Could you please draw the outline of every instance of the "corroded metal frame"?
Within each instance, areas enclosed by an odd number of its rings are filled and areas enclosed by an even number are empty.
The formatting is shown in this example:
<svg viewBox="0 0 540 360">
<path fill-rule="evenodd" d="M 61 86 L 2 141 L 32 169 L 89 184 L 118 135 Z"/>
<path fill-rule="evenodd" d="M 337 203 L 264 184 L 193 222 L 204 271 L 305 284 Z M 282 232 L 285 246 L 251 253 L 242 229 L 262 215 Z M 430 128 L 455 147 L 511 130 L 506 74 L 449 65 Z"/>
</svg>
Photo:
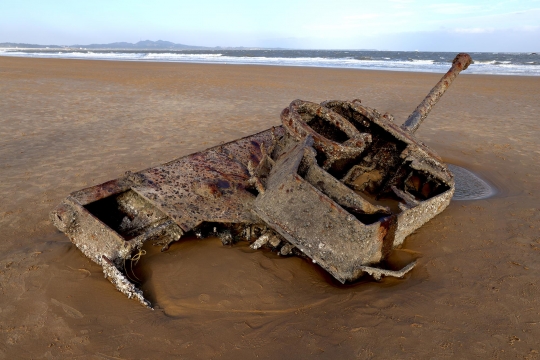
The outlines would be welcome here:
<svg viewBox="0 0 540 360">
<path fill-rule="evenodd" d="M 328 101 L 318 104 L 300 100 L 293 101 L 281 114 L 283 125 L 190 155 L 98 185 L 72 193 L 51 213 L 51 220 L 86 256 L 101 266 L 106 277 L 123 293 L 148 307 L 152 306 L 126 274 L 125 261 L 138 257 L 145 242 L 152 241 L 166 249 L 185 234 L 192 232 L 200 236 L 217 235 L 226 244 L 241 240 L 251 241 L 253 249 L 266 247 L 285 255 L 294 254 L 307 257 L 326 270 L 341 282 L 352 281 L 367 273 L 376 278 L 383 276 L 402 276 L 413 268 L 413 263 L 398 271 L 379 267 L 392 249 L 400 247 L 407 236 L 446 208 L 454 193 L 454 180 L 443 161 L 412 134 L 458 73 L 472 62 L 467 54 L 459 54 L 452 67 L 402 127 L 396 125 L 391 115 L 382 115 L 375 110 L 364 106 L 358 101 Z"/>
</svg>

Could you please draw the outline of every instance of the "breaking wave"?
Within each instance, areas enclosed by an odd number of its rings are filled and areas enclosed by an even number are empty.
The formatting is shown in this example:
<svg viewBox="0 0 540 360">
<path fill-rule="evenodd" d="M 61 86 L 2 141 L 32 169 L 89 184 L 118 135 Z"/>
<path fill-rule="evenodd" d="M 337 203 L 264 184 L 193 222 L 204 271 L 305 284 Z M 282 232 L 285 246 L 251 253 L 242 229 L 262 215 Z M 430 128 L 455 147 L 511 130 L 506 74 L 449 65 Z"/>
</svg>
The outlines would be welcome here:
<svg viewBox="0 0 540 360">
<path fill-rule="evenodd" d="M 39 49 L 0 49 L 0 56 L 101 60 L 202 63 L 255 65 L 290 66 L 341 68 L 442 73 L 447 71 L 455 53 L 413 52 L 371 51 L 297 50 L 217 50 L 145 51 L 97 50 L 71 49 L 67 50 Z M 540 55 L 520 53 L 470 53 L 474 62 L 466 72 L 472 74 L 516 75 L 540 76 Z"/>
</svg>

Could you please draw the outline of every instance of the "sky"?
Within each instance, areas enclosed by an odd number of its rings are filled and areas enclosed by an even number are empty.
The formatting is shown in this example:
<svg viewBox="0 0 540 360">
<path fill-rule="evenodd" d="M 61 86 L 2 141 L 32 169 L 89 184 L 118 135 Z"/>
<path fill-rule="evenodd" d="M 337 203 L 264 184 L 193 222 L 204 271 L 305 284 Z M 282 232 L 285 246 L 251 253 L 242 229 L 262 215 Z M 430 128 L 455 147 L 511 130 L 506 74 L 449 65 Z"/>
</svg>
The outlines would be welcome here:
<svg viewBox="0 0 540 360">
<path fill-rule="evenodd" d="M 390 50 L 450 51 L 540 52 L 540 0 L 470 0 L 466 1 L 404 0 L 274 0 L 268 1 L 246 0 L 144 0 L 95 0 L 89 1 L 67 0 L 0 0 L 0 42 L 67 45 L 121 42 L 136 42 L 140 40 L 164 40 L 188 45 L 234 47 L 273 47 L 307 49 L 367 49 Z"/>
</svg>

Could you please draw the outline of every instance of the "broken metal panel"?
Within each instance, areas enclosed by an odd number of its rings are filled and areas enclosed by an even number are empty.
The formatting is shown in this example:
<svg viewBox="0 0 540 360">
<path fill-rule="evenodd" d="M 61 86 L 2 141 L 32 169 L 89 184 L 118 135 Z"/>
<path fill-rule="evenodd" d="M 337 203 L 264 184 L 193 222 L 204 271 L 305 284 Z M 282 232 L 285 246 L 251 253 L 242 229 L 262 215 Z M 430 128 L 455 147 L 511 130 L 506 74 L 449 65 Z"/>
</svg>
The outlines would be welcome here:
<svg viewBox="0 0 540 360">
<path fill-rule="evenodd" d="M 336 162 L 340 160 L 353 159 L 361 154 L 366 146 L 372 141 L 370 134 L 365 133 L 361 133 L 348 121 L 338 114 L 319 104 L 298 100 L 294 100 L 289 107 L 284 109 L 281 115 L 282 123 L 285 128 L 298 142 L 308 136 L 312 136 L 314 143 L 314 147 L 320 154 L 324 154 L 325 158 L 322 167 L 327 170 Z"/>
<path fill-rule="evenodd" d="M 371 225 L 364 225 L 355 217 L 300 176 L 297 171 L 306 153 L 311 150 L 312 139 L 309 135 L 304 140 L 278 159 L 268 179 L 268 183 L 265 193 L 257 197 L 254 204 L 254 212 L 268 225 L 301 251 L 331 273 L 334 277 L 342 282 L 358 278 L 362 274 L 361 266 L 380 262 L 384 256 L 383 249 L 391 248 L 383 244 L 388 229 L 378 223 Z M 384 224 L 391 223 L 389 218 Z"/>
<path fill-rule="evenodd" d="M 91 203 L 103 198 L 107 197 L 126 191 L 131 188 L 136 181 L 134 180 L 137 178 L 130 173 L 127 173 L 126 176 L 113 180 L 91 187 L 76 191 L 70 194 L 70 198 L 71 197 L 76 200 L 79 204 L 84 205 Z"/>
<path fill-rule="evenodd" d="M 51 219 L 56 226 L 67 235 L 74 244 L 89 258 L 102 267 L 105 277 L 111 281 L 119 291 L 123 293 L 129 298 L 133 298 L 139 301 L 143 306 L 151 307 L 150 303 L 145 299 L 141 291 L 132 284 L 120 270 L 122 267 L 122 261 L 130 256 L 130 249 L 124 248 L 125 240 L 117 233 L 96 218 L 77 201 L 72 197 L 65 200 L 59 205 L 51 215 Z M 114 263 L 111 259 L 117 260 Z"/>
<path fill-rule="evenodd" d="M 305 148 L 304 155 L 302 160 L 301 169 L 299 169 L 299 174 L 313 186 L 336 202 L 349 211 L 358 214 L 373 214 L 377 213 L 386 214 L 391 214 L 389 207 L 372 204 L 346 185 L 318 166 L 316 159 L 316 152 L 312 149 Z"/>
<path fill-rule="evenodd" d="M 73 198 L 68 198 L 59 206 L 55 210 L 52 216 L 53 223 L 71 239 L 76 241 L 75 243 L 83 253 L 97 263 L 101 265 L 101 256 L 106 255 L 108 258 L 113 259 L 121 257 L 121 251 L 125 242 L 121 235 L 113 231 L 106 225 L 100 221 Z"/>
<path fill-rule="evenodd" d="M 137 300 L 140 304 L 151 309 L 153 309 L 150 302 L 143 297 L 143 292 L 139 289 L 120 271 L 118 266 L 111 261 L 104 255 L 102 257 L 102 261 L 98 264 L 102 266 L 105 278 L 106 278 L 115 286 L 117 290 L 125 294 L 129 299 L 133 299 Z"/>
<path fill-rule="evenodd" d="M 415 260 L 400 270 L 396 271 L 366 266 L 362 266 L 361 269 L 364 272 L 374 277 L 374 279 L 379 280 L 384 276 L 388 276 L 392 277 L 401 278 L 413 269 L 416 264 Z"/>
<path fill-rule="evenodd" d="M 255 220 L 251 213 L 251 203 L 256 197 L 250 189 L 249 180 L 248 162 L 258 164 L 262 157 L 261 146 L 271 146 L 273 134 L 270 130 L 262 133 L 195 154 L 143 171 L 139 173 L 145 180 L 139 185 L 132 188 L 167 214 L 186 232 L 191 231 L 203 222 L 242 223 L 251 223 Z"/>
<path fill-rule="evenodd" d="M 454 193 L 454 187 L 451 187 L 449 190 L 428 200 L 420 201 L 418 205 L 401 212 L 397 216 L 397 229 L 395 235 L 393 246 L 395 248 L 400 248 L 407 237 L 431 219 L 440 213 L 449 205 Z"/>
<path fill-rule="evenodd" d="M 210 152 L 177 162 L 157 167 L 143 173 L 146 182 L 133 188 L 138 193 L 143 196 L 165 212 L 177 222 L 184 232 L 192 230 L 204 221 L 223 222 L 254 222 L 250 212 L 250 205 L 255 196 L 245 189 L 249 178 L 249 174 L 246 167 L 230 159 L 226 154 Z"/>
<path fill-rule="evenodd" d="M 247 167 L 248 162 L 258 164 L 261 158 L 261 145 L 271 146 L 275 137 L 283 135 L 283 129 L 270 130 L 173 161 L 163 165 L 136 173 L 129 173 L 124 177 L 82 190 L 74 192 L 51 213 L 51 220 L 59 230 L 63 231 L 85 255 L 103 267 L 105 275 L 118 289 L 129 297 L 138 299 L 145 306 L 149 305 L 138 290 L 123 274 L 125 264 L 142 246 L 145 241 L 150 240 L 167 248 L 169 244 L 204 222 L 249 223 L 257 222 L 250 210 L 255 196 L 249 189 L 249 174 Z M 117 270 L 110 268 L 113 263 Z"/>
<path fill-rule="evenodd" d="M 362 171 L 366 166 L 355 165 L 343 179 L 345 183 L 359 190 L 369 190 L 373 193 L 377 191 L 379 196 L 393 192 L 401 201 L 399 205 L 401 210 L 398 214 L 397 228 L 393 247 L 400 247 L 403 243 L 404 239 L 434 216 L 440 213 L 450 203 L 454 190 L 454 182 L 453 177 L 439 156 L 408 132 L 392 122 L 392 117 L 387 115 L 382 116 L 372 109 L 364 107 L 358 102 L 339 102 L 335 101 L 322 103 L 342 114 L 348 114 L 347 119 L 357 122 L 360 118 L 364 126 L 369 120 L 373 138 L 377 138 L 381 143 L 383 139 L 394 142 L 394 148 L 385 144 L 379 148 L 392 150 L 402 149 L 398 156 L 394 157 L 395 161 L 376 161 L 375 156 L 370 156 L 368 147 L 366 157 L 371 157 L 373 172 Z M 379 136 L 380 131 L 384 132 L 385 136 Z"/>
<path fill-rule="evenodd" d="M 379 191 L 390 192 L 389 182 L 385 184 L 385 189 L 380 188 L 385 179 L 389 180 L 402 174 L 397 170 L 404 164 L 411 163 L 406 166 L 421 171 L 428 172 L 442 183 L 453 186 L 453 177 L 440 157 L 410 133 L 394 123 L 391 115 L 382 115 L 375 110 L 364 106 L 358 100 L 353 102 L 343 101 L 326 101 L 321 104 L 340 114 L 353 124 L 361 131 L 369 131 L 375 141 L 367 147 L 360 161 L 352 167 L 341 181 L 361 191 L 367 187 L 368 191 L 373 193 Z M 365 177 L 366 181 L 362 182 Z"/>
</svg>

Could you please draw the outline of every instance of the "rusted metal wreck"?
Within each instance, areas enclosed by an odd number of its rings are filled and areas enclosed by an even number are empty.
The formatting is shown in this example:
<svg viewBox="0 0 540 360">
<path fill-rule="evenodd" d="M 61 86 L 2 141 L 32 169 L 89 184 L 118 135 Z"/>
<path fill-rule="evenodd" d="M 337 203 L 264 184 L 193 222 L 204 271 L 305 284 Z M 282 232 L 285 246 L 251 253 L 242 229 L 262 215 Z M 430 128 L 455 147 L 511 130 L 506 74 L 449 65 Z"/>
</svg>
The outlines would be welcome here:
<svg viewBox="0 0 540 360">
<path fill-rule="evenodd" d="M 216 235 L 227 245 L 242 240 L 250 241 L 252 248 L 269 248 L 283 255 L 297 254 L 308 257 L 341 282 L 353 281 L 366 273 L 378 279 L 382 276 L 402 276 L 413 268 L 414 262 L 397 272 L 378 267 L 393 248 L 400 247 L 407 236 L 443 210 L 450 203 L 454 190 L 454 180 L 443 161 L 413 135 L 430 110 L 460 71 L 465 69 L 472 62 L 468 54 L 459 54 L 448 71 L 402 126 L 396 125 L 391 115 L 382 115 L 374 109 L 362 105 L 359 100 L 347 101 L 326 101 L 320 104 L 299 100 L 294 101 L 280 113 L 283 126 L 277 127 L 151 168 L 72 193 L 51 214 L 52 221 L 84 254 L 102 267 L 105 275 L 122 293 L 146 306 L 151 307 L 141 291 L 126 276 L 125 262 L 138 254 L 144 243 L 150 240 L 166 249 L 185 234 L 192 232 L 201 237 Z"/>
</svg>

